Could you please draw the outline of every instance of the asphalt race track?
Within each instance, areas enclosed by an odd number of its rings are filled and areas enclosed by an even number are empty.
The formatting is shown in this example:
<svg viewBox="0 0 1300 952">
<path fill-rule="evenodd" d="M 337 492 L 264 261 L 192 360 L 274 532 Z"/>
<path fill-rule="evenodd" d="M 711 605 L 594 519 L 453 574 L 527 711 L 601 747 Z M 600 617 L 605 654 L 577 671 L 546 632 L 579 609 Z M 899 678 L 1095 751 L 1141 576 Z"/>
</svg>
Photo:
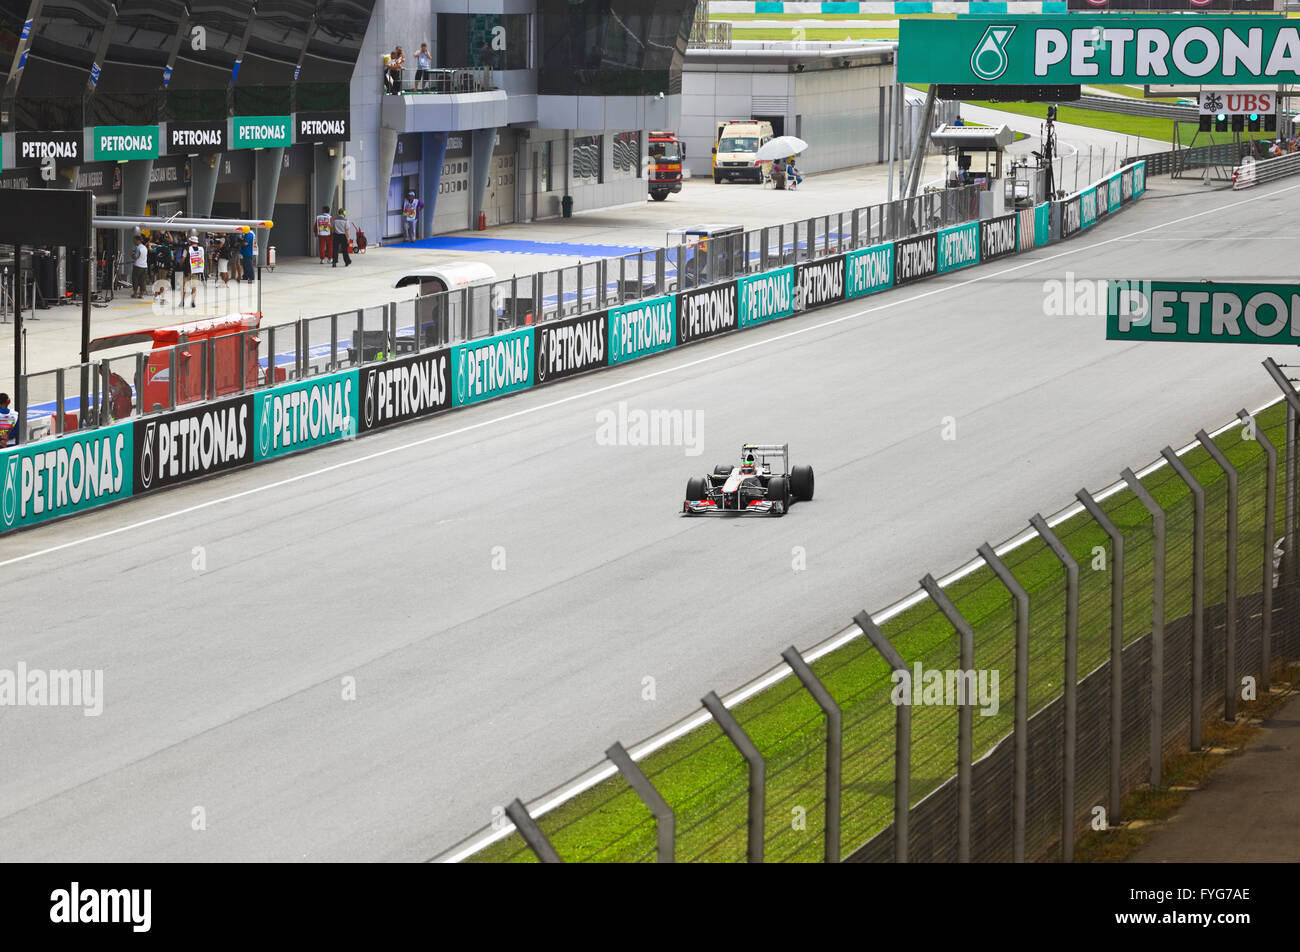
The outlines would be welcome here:
<svg viewBox="0 0 1300 952">
<path fill-rule="evenodd" d="M 0 707 L 0 858 L 8 860 L 414 860 L 427 858 L 490 821 L 493 807 L 536 796 L 595 763 L 614 739 L 631 744 L 691 711 L 710 688 L 724 692 L 768 668 L 787 644 L 812 645 L 841 627 L 862 607 L 877 609 L 969 558 L 983 540 L 1000 541 L 1117 473 L 1275 396 L 1260 361 L 1279 347 L 1107 343 L 1101 316 L 1044 317 L 1044 280 L 1063 277 L 1292 279 L 1298 239 L 1294 183 L 1236 193 L 1157 179 L 1140 203 L 1068 242 L 607 371 L 74 518 L 0 540 L 0 667 L 104 669 L 104 710 L 97 718 L 69 708 Z M 734 458 L 742 441 L 790 442 L 794 462 L 816 466 L 817 498 L 781 519 L 688 519 L 677 515 L 686 479 Z M 682 446 L 599 445 L 597 415 L 626 408 L 702 413 L 701 456 Z M 641 700 L 644 677 L 655 678 L 657 701 Z M 791 570 L 795 546 L 805 547 L 807 570 Z M 956 440 L 942 439 L 944 417 L 954 417 Z"/>
</svg>

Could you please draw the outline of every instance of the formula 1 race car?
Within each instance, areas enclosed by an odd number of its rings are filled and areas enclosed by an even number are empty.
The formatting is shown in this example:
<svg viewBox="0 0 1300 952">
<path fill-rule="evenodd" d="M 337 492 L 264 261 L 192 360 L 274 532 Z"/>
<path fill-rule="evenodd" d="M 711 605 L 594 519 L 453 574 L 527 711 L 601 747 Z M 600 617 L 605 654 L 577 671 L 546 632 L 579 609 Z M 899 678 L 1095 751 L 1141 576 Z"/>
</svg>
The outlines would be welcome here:
<svg viewBox="0 0 1300 952">
<path fill-rule="evenodd" d="M 682 511 L 687 515 L 706 513 L 733 513 L 782 515 L 789 510 L 792 500 L 808 501 L 814 497 L 814 474 L 811 466 L 789 466 L 788 444 L 744 444 L 739 465 L 721 464 L 716 466 L 712 474 L 688 479 Z M 780 459 L 779 472 L 773 472 L 772 461 Z"/>
</svg>

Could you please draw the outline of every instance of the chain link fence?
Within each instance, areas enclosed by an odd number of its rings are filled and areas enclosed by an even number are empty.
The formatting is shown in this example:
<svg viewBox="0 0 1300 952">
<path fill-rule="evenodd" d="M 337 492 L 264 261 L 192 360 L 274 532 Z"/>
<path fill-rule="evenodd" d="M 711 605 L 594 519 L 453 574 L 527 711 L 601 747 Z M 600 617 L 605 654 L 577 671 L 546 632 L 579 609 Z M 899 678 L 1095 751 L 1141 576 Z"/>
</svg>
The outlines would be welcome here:
<svg viewBox="0 0 1300 952">
<path fill-rule="evenodd" d="M 1161 787 L 1164 757 L 1201 747 L 1206 723 L 1233 719 L 1248 682 L 1266 694 L 1283 660 L 1300 658 L 1300 625 L 1296 621 L 1297 561 L 1280 554 L 1297 532 L 1295 425 L 1300 398 L 1269 361 L 1286 399 L 1198 438 L 1178 452 L 1166 446 L 1150 464 L 1092 495 L 1084 490 L 1052 517 L 1031 516 L 1028 530 L 998 546 L 980 545 L 978 558 L 940 581 L 927 575 L 918 591 L 873 616 L 861 611 L 848 628 L 809 651 L 786 650 L 781 664 L 723 700 L 711 692 L 698 712 L 629 750 L 615 743 L 589 772 L 528 805 L 516 800 L 490 825 L 434 860 L 483 862 L 574 861 L 1066 861 L 1101 809 L 1110 827 L 1122 820 L 1122 798 L 1143 784 Z"/>
</svg>

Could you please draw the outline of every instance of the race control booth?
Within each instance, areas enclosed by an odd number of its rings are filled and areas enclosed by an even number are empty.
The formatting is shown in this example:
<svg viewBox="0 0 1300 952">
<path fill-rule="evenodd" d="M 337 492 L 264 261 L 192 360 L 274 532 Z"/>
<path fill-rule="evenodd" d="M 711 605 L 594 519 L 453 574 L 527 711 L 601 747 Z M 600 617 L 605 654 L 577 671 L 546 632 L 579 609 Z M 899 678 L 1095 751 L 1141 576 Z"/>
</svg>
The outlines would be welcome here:
<svg viewBox="0 0 1300 952">
<path fill-rule="evenodd" d="M 998 187 L 1003 178 L 1004 150 L 1015 140 L 1015 132 L 1007 125 L 993 127 L 945 124 L 931 133 L 931 140 L 945 157 L 944 183 L 949 189 L 973 184 L 984 192 L 981 196 L 981 214 L 985 216 L 997 215 L 1011 208 L 1005 200 L 1004 189 Z"/>
</svg>

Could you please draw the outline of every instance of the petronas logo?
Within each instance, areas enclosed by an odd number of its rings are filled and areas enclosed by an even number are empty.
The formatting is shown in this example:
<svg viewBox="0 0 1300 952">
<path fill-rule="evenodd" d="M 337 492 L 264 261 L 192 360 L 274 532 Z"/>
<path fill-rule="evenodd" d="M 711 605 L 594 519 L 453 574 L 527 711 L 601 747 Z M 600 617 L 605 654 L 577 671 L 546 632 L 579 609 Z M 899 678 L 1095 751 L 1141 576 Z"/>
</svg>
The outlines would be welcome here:
<svg viewBox="0 0 1300 952">
<path fill-rule="evenodd" d="M 0 517 L 6 527 L 13 527 L 17 515 L 18 473 L 18 453 L 13 453 L 8 459 L 5 473 L 2 498 L 0 502 Z"/>
<path fill-rule="evenodd" d="M 140 479 L 143 489 L 148 490 L 151 486 L 154 473 L 153 458 L 153 448 L 156 435 L 156 423 L 151 423 L 146 426 L 144 444 L 140 460 Z"/>
<path fill-rule="evenodd" d="M 976 46 L 971 58 L 971 69 L 979 79 L 990 82 L 999 78 L 1005 71 L 1009 63 L 1006 50 L 1009 40 L 1017 27 L 994 25 L 987 28 L 983 36 Z"/>
<path fill-rule="evenodd" d="M 260 452 L 264 459 L 268 455 L 271 448 L 271 405 L 274 398 L 268 395 L 263 401 L 262 411 L 258 426 L 258 439 Z"/>
</svg>

